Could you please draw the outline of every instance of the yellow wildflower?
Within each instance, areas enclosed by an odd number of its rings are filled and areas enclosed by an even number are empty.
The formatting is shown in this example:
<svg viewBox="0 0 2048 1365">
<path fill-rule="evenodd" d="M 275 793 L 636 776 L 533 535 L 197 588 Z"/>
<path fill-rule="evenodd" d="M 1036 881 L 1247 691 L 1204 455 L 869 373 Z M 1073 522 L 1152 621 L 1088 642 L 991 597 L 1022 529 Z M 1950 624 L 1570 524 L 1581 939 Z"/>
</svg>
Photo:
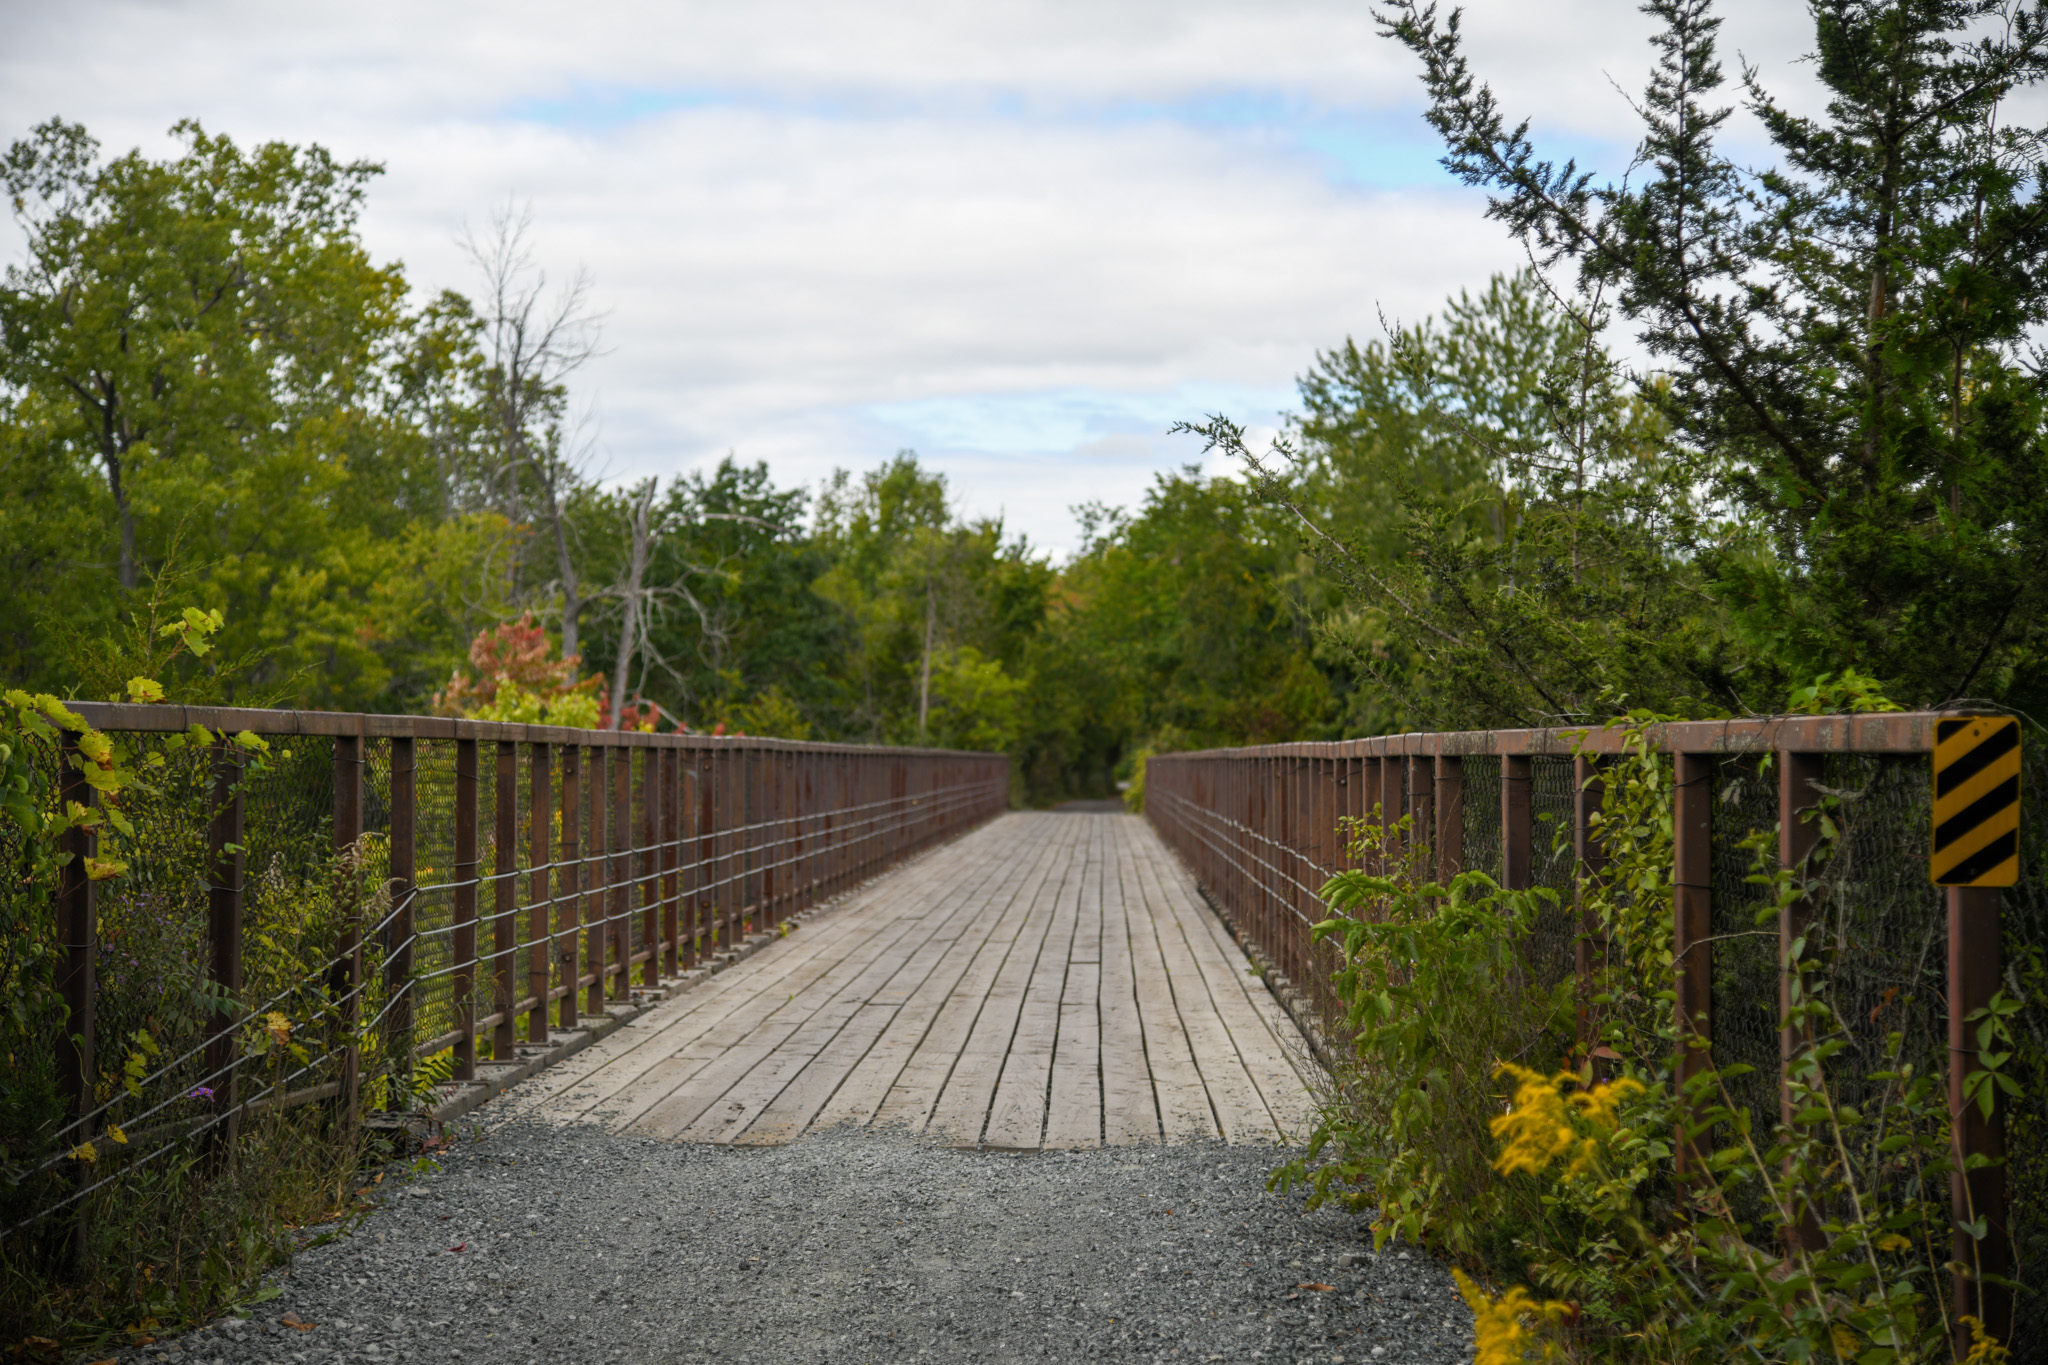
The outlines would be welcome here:
<svg viewBox="0 0 2048 1365">
<path fill-rule="evenodd" d="M 1522 1365 L 1532 1359 L 1539 1362 L 1560 1361 L 1565 1358 L 1556 1343 L 1539 1337 L 1537 1328 L 1558 1323 L 1570 1310 L 1567 1304 L 1555 1301 L 1537 1301 L 1522 1287 L 1513 1288 L 1491 1300 L 1463 1271 L 1452 1270 L 1458 1288 L 1474 1314 L 1475 1365 Z"/>
<path fill-rule="evenodd" d="M 2011 1360 L 2011 1352 L 1987 1331 L 1982 1321 L 1975 1316 L 1965 1315 L 1960 1319 L 1969 1329 L 1971 1336 L 1971 1347 L 1962 1365 L 2008 1365 Z"/>
<path fill-rule="evenodd" d="M 1492 1121 L 1492 1134 L 1505 1143 L 1495 1168 L 1505 1174 L 1521 1171 L 1536 1175 L 1563 1160 L 1567 1177 L 1578 1176 L 1592 1164 L 1603 1142 L 1619 1128 L 1619 1104 L 1626 1098 L 1643 1090 L 1639 1082 L 1624 1078 L 1567 1094 L 1566 1087 L 1576 1085 L 1576 1076 L 1565 1070 L 1549 1075 L 1511 1063 L 1501 1063 L 1495 1074 L 1514 1077 L 1517 1086 L 1508 1112 Z"/>
</svg>

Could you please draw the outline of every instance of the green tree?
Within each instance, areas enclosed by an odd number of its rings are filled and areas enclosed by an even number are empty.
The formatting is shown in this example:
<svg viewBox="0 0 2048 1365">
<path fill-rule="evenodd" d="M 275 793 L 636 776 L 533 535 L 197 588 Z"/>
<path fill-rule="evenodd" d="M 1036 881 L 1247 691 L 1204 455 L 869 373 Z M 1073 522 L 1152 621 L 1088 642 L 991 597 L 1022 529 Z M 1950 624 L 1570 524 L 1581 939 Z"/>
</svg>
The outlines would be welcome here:
<svg viewBox="0 0 2048 1365">
<path fill-rule="evenodd" d="M 1086 537 L 1082 551 L 1064 568 L 1045 631 L 1034 647 L 1025 767 L 1027 783 L 1038 794 L 1102 793 L 1139 748 L 1192 748 L 1331 736 L 1338 713 L 1338 679 L 1315 661 L 1314 614 L 1328 602 L 1326 587 L 1305 570 L 1290 526 L 1236 479 L 1209 479 L 1194 469 L 1158 478 L 1135 514 L 1094 505 L 1080 508 Z"/>
<path fill-rule="evenodd" d="M 1587 290 L 1607 290 L 1668 378 L 1653 394 L 1695 479 L 1740 511 L 1766 540 L 1703 545 L 1699 562 L 1737 627 L 1773 664 L 1740 690 L 1743 704 L 1768 710 L 1785 678 L 1852 667 L 1878 676 L 1899 700 L 1927 706 L 1974 693 L 2037 709 L 2048 689 L 2048 467 L 2042 453 L 2043 382 L 2030 337 L 2048 315 L 2048 171 L 2041 131 L 2022 122 L 2016 105 L 2048 75 L 2048 24 L 2039 8 L 1966 0 L 1813 3 L 1813 69 L 1828 96 L 1823 113 L 1796 114 L 1747 72 L 1742 97 L 1777 149 L 1778 165 L 1748 173 L 1716 143 L 1727 118 L 1714 12 L 1707 0 L 1650 0 L 1656 62 L 1639 105 L 1644 128 L 1629 180 L 1600 183 L 1573 163 L 1547 162 L 1468 67 L 1456 14 L 1445 20 L 1415 0 L 1393 0 L 1385 30 L 1417 54 L 1449 169 L 1489 193 L 1489 212 L 1545 261 L 1575 263 Z"/>
<path fill-rule="evenodd" d="M 914 743 L 931 740 L 935 676 L 957 666 L 965 648 L 974 649 L 977 669 L 996 669 L 1012 680 L 1024 676 L 1028 646 L 1043 619 L 1054 571 L 1023 539 L 1005 539 L 1000 520 L 963 521 L 952 516 L 944 476 L 928 473 L 907 450 L 857 481 L 842 472 L 822 493 L 816 520 L 816 541 L 832 563 L 817 581 L 817 593 L 843 610 L 854 631 L 848 679 L 857 689 L 847 733 L 885 742 Z M 992 697 L 1004 690 L 983 688 Z"/>
<path fill-rule="evenodd" d="M 175 127 L 184 150 L 161 162 L 133 152 L 103 163 L 83 128 L 53 120 L 9 148 L 3 170 L 27 250 L 0 287 L 0 380 L 8 400 L 6 454 L 34 478 L 73 492 L 61 566 L 35 548 L 55 527 L 15 527 L 7 543 L 64 592 L 38 602 L 10 595 L 6 635 L 46 639 L 37 611 L 108 625 L 177 543 L 202 598 L 228 614 L 227 655 L 269 660 L 247 683 L 262 693 L 290 678 L 300 704 L 366 706 L 402 687 L 415 696 L 460 658 L 465 635 L 445 613 L 431 665 L 419 658 L 420 593 L 400 581 L 463 579 L 438 565 L 444 553 L 490 556 L 497 547 L 486 523 L 450 539 L 416 533 L 449 511 L 427 419 L 448 408 L 442 397 L 468 346 L 465 320 L 444 301 L 412 314 L 399 270 L 372 264 L 355 231 L 373 164 L 339 162 L 321 148 L 268 143 L 245 150 L 188 122 Z M 25 678 L 46 677 L 54 662 L 33 650 L 17 660 Z M 469 604 L 487 621 L 502 605 L 489 591 Z M 404 598 L 403 631 L 379 606 Z"/>
</svg>

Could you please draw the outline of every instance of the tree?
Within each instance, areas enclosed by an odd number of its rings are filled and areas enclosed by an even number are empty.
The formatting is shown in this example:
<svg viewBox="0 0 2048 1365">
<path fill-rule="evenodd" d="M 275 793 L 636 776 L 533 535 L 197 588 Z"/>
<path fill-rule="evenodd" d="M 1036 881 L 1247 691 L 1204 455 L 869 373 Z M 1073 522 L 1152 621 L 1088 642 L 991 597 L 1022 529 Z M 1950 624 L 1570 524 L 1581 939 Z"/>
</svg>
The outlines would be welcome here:
<svg viewBox="0 0 2048 1365">
<path fill-rule="evenodd" d="M 1028 785 L 1037 792 L 1101 792 L 1138 749 L 1195 748 L 1334 736 L 1338 714 L 1337 681 L 1315 660 L 1314 617 L 1328 602 L 1327 587 L 1307 574 L 1290 526 L 1239 480 L 1207 478 L 1194 468 L 1158 478 L 1135 514 L 1090 504 L 1079 509 L 1086 537 L 1082 551 L 1063 569 L 1043 633 L 1033 642 L 1028 672 L 1032 680 L 1021 759 Z"/>
<path fill-rule="evenodd" d="M 1417 54 L 1450 170 L 1489 192 L 1489 210 L 1542 261 L 1574 264 L 1587 290 L 1607 290 L 1663 371 L 1654 396 L 1694 477 L 1767 537 L 1701 546 L 1700 565 L 1739 629 L 1775 666 L 1741 693 L 1743 704 L 1768 709 L 1785 678 L 1852 667 L 1878 675 L 1899 699 L 1928 706 L 1973 693 L 2037 708 L 2048 687 L 2048 469 L 2041 446 L 2045 371 L 2029 337 L 2048 316 L 2048 172 L 2041 132 L 2014 120 L 2014 103 L 2048 76 L 2048 25 L 2040 8 L 1981 0 L 1818 0 L 1813 67 L 1829 98 L 1823 116 L 1796 115 L 1746 70 L 1742 93 L 1782 160 L 1760 173 L 1742 170 L 1715 143 L 1731 109 L 1719 100 L 1718 20 L 1707 0 L 1651 0 L 1657 60 L 1638 109 L 1644 129 L 1629 179 L 1610 182 L 1539 157 L 1525 121 L 1512 125 L 1464 57 L 1459 20 L 1411 0 L 1393 0 L 1384 29 Z"/>
<path fill-rule="evenodd" d="M 586 603 L 570 508 L 583 481 L 585 448 L 568 408 L 568 379 L 599 353 L 602 317 L 590 307 L 591 279 L 580 268 L 567 284 L 550 295 L 546 273 L 535 264 L 529 244 L 530 213 L 507 206 L 494 215 L 488 236 L 465 235 L 462 245 L 484 281 L 484 305 L 479 321 L 485 357 L 478 376 L 483 408 L 488 413 L 490 446 L 484 486 L 489 505 L 516 524 L 537 518 L 547 529 L 554 560 L 554 590 L 560 594 L 562 645 L 565 656 L 579 654 L 581 616 Z"/>
<path fill-rule="evenodd" d="M 930 736 L 939 667 L 956 667 L 960 648 L 973 647 L 979 667 L 1021 677 L 1028 642 L 1043 618 L 1053 571 L 1022 539 L 1006 539 L 1000 520 L 961 521 L 950 512 L 945 479 L 923 469 L 912 452 L 905 451 L 856 482 L 842 471 L 820 496 L 815 537 L 832 564 L 817 582 L 817 593 L 844 610 L 854 630 L 852 671 L 859 686 L 857 732 L 883 742 L 916 743 Z"/>
<path fill-rule="evenodd" d="M 1348 727 L 1368 732 L 1558 724 L 1592 717 L 1621 699 L 1701 715 L 1741 704 L 1731 680 L 1740 665 L 1691 555 L 1703 521 L 1685 471 L 1670 459 L 1656 410 L 1630 391 L 1599 341 L 1599 298 L 1555 299 L 1532 271 L 1449 301 L 1443 320 L 1392 329 L 1388 341 L 1323 354 L 1301 385 L 1305 409 L 1295 432 L 1264 453 L 1245 450 L 1239 430 L 1219 419 L 1196 429 L 1246 461 L 1262 497 L 1288 510 L 1324 577 L 1343 590 L 1344 604 L 1320 619 L 1323 651 L 1361 676 L 1349 700 Z"/>
<path fill-rule="evenodd" d="M 59 441 L 93 454 L 103 474 L 117 525 L 117 578 L 123 591 L 135 591 L 142 563 L 139 524 L 146 513 L 174 520 L 208 484 L 248 469 L 253 453 L 285 447 L 336 406 L 354 400 L 404 289 L 398 275 L 371 266 L 353 231 L 373 163 L 338 163 L 323 149 L 263 144 L 246 153 L 188 120 L 173 127 L 187 149 L 173 162 L 152 162 L 136 151 L 100 167 L 97 145 L 81 126 L 53 120 L 10 148 L 5 160 L 5 183 L 27 247 L 24 264 L 9 267 L 0 294 L 0 337 L 9 383 L 43 394 Z"/>
</svg>

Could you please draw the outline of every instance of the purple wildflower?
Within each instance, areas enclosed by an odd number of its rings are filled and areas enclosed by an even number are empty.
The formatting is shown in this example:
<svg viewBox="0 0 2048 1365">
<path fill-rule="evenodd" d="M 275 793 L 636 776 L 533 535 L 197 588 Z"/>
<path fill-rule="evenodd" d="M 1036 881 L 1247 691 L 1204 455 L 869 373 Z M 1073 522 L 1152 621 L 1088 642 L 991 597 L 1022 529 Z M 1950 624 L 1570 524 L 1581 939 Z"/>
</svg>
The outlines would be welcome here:
<svg viewBox="0 0 2048 1365">
<path fill-rule="evenodd" d="M 214 1092 L 211 1088 L 204 1086 L 199 1086 L 188 1092 L 187 1098 L 210 1100 L 214 1097 Z"/>
</svg>

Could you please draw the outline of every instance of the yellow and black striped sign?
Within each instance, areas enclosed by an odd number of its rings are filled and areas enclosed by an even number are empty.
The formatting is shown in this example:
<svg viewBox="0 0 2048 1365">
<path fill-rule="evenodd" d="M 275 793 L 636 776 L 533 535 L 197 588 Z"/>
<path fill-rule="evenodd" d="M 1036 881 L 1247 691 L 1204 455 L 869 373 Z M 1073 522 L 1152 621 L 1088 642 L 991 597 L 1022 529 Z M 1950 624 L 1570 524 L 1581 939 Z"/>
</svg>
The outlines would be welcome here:
<svg viewBox="0 0 2048 1365">
<path fill-rule="evenodd" d="M 1944 886 L 1989 887 L 2011 886 L 2017 883 L 2021 762 L 2018 720 L 2011 717 L 1963 717 L 1938 720 L 1933 761 L 1933 835 L 1930 867 L 1933 883 Z"/>
</svg>

